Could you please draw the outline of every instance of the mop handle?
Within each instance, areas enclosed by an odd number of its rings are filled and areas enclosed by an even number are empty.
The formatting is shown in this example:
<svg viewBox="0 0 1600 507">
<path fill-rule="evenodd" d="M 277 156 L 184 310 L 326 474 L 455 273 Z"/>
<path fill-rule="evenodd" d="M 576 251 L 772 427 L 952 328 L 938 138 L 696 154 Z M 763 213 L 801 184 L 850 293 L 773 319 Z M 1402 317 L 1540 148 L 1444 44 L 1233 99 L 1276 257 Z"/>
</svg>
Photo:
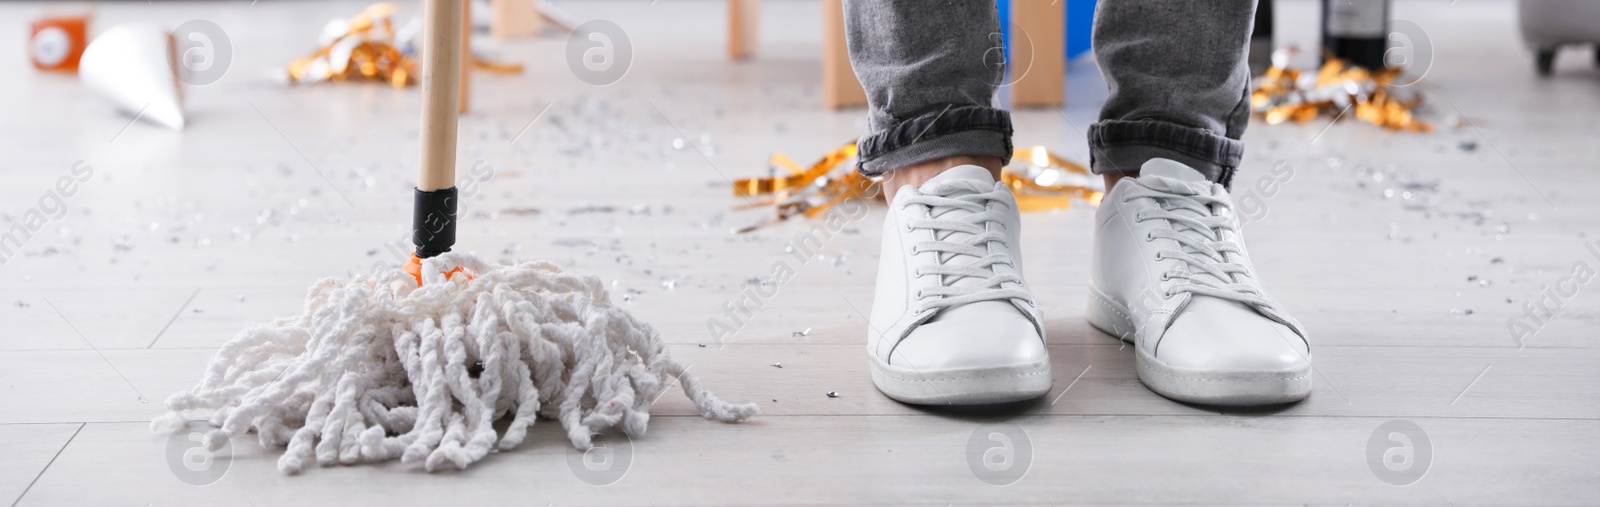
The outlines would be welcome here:
<svg viewBox="0 0 1600 507">
<path fill-rule="evenodd" d="M 455 242 L 457 195 L 454 185 L 460 78 L 460 67 L 462 63 L 463 0 L 425 0 L 425 42 L 422 66 L 423 98 L 421 120 L 421 148 L 413 225 L 413 239 L 418 257 L 429 258 L 448 251 Z"/>
</svg>

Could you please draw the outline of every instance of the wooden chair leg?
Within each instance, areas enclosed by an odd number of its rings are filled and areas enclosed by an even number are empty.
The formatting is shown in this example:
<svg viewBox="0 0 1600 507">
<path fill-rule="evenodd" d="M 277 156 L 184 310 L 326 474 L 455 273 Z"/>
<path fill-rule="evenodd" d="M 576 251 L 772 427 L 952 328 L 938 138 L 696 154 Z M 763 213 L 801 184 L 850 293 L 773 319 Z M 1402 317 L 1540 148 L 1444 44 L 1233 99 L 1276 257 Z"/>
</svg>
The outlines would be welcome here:
<svg viewBox="0 0 1600 507">
<path fill-rule="evenodd" d="M 493 13 L 490 29 L 491 35 L 497 39 L 503 39 L 534 36 L 538 33 L 541 27 L 542 19 L 535 5 L 534 0 L 490 0 Z"/>
<path fill-rule="evenodd" d="M 1064 101 L 1065 29 L 1065 2 L 1048 0 L 1009 0 L 1012 25 L 1009 67 L 1012 103 L 1013 107 L 1044 107 L 1061 105 Z"/>
<path fill-rule="evenodd" d="M 760 0 L 728 0 L 728 55 L 731 60 L 740 60 L 751 57 L 755 54 L 759 36 L 758 32 Z"/>
<path fill-rule="evenodd" d="M 866 106 L 867 102 L 866 95 L 850 64 L 847 45 L 842 0 L 823 0 L 823 25 L 822 86 L 824 106 L 829 109 Z"/>
</svg>

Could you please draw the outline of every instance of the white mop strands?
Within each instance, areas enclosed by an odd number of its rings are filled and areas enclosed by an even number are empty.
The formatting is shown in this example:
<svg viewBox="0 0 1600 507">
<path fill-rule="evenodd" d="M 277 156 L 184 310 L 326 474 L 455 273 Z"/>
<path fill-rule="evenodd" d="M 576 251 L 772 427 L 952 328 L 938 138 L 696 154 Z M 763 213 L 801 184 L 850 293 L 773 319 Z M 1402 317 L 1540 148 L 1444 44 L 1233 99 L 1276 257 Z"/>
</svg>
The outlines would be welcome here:
<svg viewBox="0 0 1600 507">
<path fill-rule="evenodd" d="M 471 255 L 448 253 L 423 262 L 424 286 L 400 270 L 349 280 L 323 279 L 311 288 L 303 314 L 244 330 L 218 350 L 199 386 L 168 398 L 169 413 L 151 423 L 156 430 L 172 430 L 193 419 L 206 419 L 230 439 L 255 430 L 262 446 L 288 446 L 277 465 L 282 472 L 297 473 L 312 457 L 322 466 L 400 459 L 433 470 L 447 463 L 461 469 L 495 451 L 516 448 L 538 416 L 559 420 L 575 448 L 589 450 L 591 434 L 619 425 L 631 437 L 645 433 L 651 404 L 670 378 L 675 378 L 705 418 L 736 423 L 758 413 L 756 404 L 728 404 L 704 390 L 682 364 L 673 361 L 653 328 L 612 304 L 599 278 L 571 275 L 546 262 L 494 267 Z M 473 276 L 446 279 L 441 270 L 459 265 Z M 503 435 L 494 431 L 494 421 L 512 415 Z"/>
</svg>

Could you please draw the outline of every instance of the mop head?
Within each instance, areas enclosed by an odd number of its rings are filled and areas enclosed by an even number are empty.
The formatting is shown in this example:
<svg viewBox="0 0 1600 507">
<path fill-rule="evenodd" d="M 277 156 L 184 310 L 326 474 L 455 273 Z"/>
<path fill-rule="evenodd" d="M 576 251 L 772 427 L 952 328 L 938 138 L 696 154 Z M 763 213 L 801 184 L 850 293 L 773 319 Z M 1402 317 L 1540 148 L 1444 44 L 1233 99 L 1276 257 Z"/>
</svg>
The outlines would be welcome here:
<svg viewBox="0 0 1600 507">
<path fill-rule="evenodd" d="M 154 429 L 170 431 L 193 419 L 205 419 L 230 439 L 254 430 L 262 446 L 288 446 L 277 464 L 282 472 L 297 473 L 313 458 L 322 466 L 401 459 L 432 471 L 446 464 L 462 469 L 491 452 L 516 448 L 538 416 L 560 421 L 575 448 L 589 450 L 593 433 L 618 426 L 631 437 L 645 433 L 651 404 L 674 378 L 705 418 L 736 423 L 758 413 L 757 405 L 725 403 L 702 388 L 681 363 L 673 361 L 654 328 L 612 304 L 598 277 L 566 274 L 546 261 L 494 267 L 471 255 L 448 253 L 423 262 L 423 285 L 399 269 L 349 281 L 325 278 L 311 288 L 302 315 L 246 329 L 220 348 L 199 385 L 167 399 L 169 413 L 151 423 Z M 445 272 L 459 265 L 469 276 L 446 277 Z M 494 423 L 510 415 L 503 434 L 495 432 Z"/>
</svg>

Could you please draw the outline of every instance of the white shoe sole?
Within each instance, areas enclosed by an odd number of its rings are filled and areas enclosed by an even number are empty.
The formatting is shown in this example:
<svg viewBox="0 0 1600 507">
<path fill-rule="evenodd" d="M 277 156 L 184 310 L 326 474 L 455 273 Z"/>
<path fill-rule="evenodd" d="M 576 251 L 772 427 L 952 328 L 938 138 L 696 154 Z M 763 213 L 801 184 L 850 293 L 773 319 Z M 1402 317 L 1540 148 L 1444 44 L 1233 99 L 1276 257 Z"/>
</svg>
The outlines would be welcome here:
<svg viewBox="0 0 1600 507">
<path fill-rule="evenodd" d="M 1149 354 L 1135 342 L 1135 328 L 1128 311 L 1091 285 L 1087 317 L 1092 326 L 1112 336 L 1134 345 L 1136 352 L 1136 367 L 1139 378 L 1149 389 L 1167 398 L 1190 403 L 1230 406 L 1246 406 L 1280 404 L 1302 400 L 1310 394 L 1313 384 L 1312 371 L 1309 360 L 1303 368 L 1281 371 L 1221 370 L 1200 370 L 1172 366 Z"/>
<path fill-rule="evenodd" d="M 1053 379 L 1048 361 L 1014 365 L 950 370 L 922 371 L 890 365 L 870 354 L 873 384 L 886 396 L 905 403 L 923 405 L 981 405 L 1020 401 L 1044 396 L 1050 390 Z"/>
</svg>

